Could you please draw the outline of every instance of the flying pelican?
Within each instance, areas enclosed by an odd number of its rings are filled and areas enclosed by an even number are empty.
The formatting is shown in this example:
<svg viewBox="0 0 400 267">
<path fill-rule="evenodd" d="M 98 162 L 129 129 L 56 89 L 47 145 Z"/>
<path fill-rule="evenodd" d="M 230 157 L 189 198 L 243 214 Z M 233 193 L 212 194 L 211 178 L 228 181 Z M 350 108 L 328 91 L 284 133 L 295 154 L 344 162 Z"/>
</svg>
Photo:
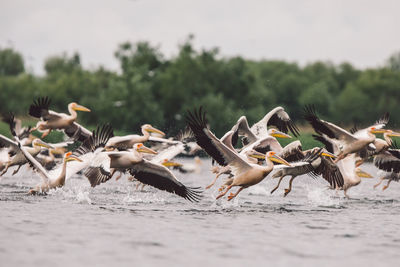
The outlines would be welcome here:
<svg viewBox="0 0 400 267">
<path fill-rule="evenodd" d="M 366 147 L 370 144 L 374 142 L 376 137 L 375 134 L 380 133 L 385 133 L 387 130 L 382 129 L 388 121 L 388 114 L 386 113 L 381 119 L 376 122 L 376 124 L 358 132 L 357 135 L 349 132 L 343 129 L 332 123 L 321 120 L 316 116 L 314 106 L 306 106 L 305 111 L 304 117 L 311 125 L 315 131 L 317 133 L 325 138 L 329 138 L 330 142 L 334 142 L 339 149 L 335 162 L 337 162 L 345 157 L 350 154 L 358 152 Z"/>
<path fill-rule="evenodd" d="M 351 153 L 335 164 L 338 167 L 343 178 L 343 186 L 337 186 L 336 189 L 340 189 L 344 190 L 345 197 L 349 198 L 347 192 L 349 188 L 356 186 L 361 182 L 361 178 L 370 178 L 371 176 L 367 173 L 364 172 L 360 169 L 356 167 L 356 163 L 357 157 L 356 153 Z M 340 150 L 336 142 L 331 139 L 325 135 L 313 135 L 314 139 L 315 139 L 323 143 L 329 152 L 337 155 Z"/>
<path fill-rule="evenodd" d="M 231 183 L 227 187 L 225 191 L 220 194 L 217 198 L 218 199 L 225 195 L 233 186 L 240 186 L 239 190 L 234 194 L 232 194 L 227 198 L 230 200 L 237 196 L 242 190 L 248 187 L 259 183 L 273 170 L 274 166 L 273 161 L 291 166 L 286 161 L 276 155 L 276 153 L 271 151 L 266 153 L 266 166 L 262 166 L 246 162 L 237 152 L 228 147 L 217 138 L 209 129 L 207 124 L 205 111 L 204 113 L 201 106 L 200 109 L 193 112 L 193 113 L 189 111 L 186 118 L 188 125 L 193 132 L 199 146 L 201 146 L 216 162 L 222 166 L 231 165 L 234 176 Z"/>
<path fill-rule="evenodd" d="M 111 149 L 115 148 L 120 149 L 126 150 L 124 149 L 132 148 L 134 144 L 139 143 L 143 143 L 149 140 L 150 136 L 150 133 L 153 132 L 157 133 L 163 136 L 165 135 L 165 133 L 153 127 L 150 124 L 146 124 L 141 127 L 141 129 L 143 136 L 137 135 L 116 136 L 111 138 L 110 139 L 106 145 L 106 149 Z"/>
<path fill-rule="evenodd" d="M 165 167 L 159 164 L 155 164 L 143 158 L 141 153 L 145 153 L 158 154 L 155 151 L 148 148 L 141 143 L 135 143 L 132 150 L 124 151 L 114 151 L 102 152 L 97 160 L 97 166 L 94 165 L 88 168 L 84 173 L 93 187 L 101 183 L 108 181 L 112 176 L 111 169 L 122 171 L 128 171 L 137 180 L 143 184 L 149 185 L 161 190 L 176 194 L 190 201 L 200 201 L 200 192 L 195 188 L 186 187 Z"/>
<path fill-rule="evenodd" d="M 293 181 L 297 176 L 305 174 L 309 174 L 313 177 L 320 175 L 329 182 L 332 188 L 341 187 L 344 183 L 343 178 L 338 167 L 328 158 L 334 158 L 335 156 L 327 151 L 321 148 L 315 148 L 306 153 L 305 157 L 300 161 L 291 164 L 292 166 L 279 165 L 279 167 L 275 167 L 279 170 L 273 174 L 272 178 L 279 178 L 278 184 L 271 192 L 271 194 L 278 189 L 280 184 L 282 180 L 285 176 L 290 175 L 289 188 L 285 190 L 284 197 L 291 192 L 292 186 Z"/>
<path fill-rule="evenodd" d="M 289 130 L 296 137 L 300 134 L 296 126 L 291 120 L 289 116 L 285 111 L 283 107 L 276 107 L 266 114 L 260 121 L 256 123 L 250 128 L 245 116 L 240 117 L 237 122 L 232 128 L 235 133 L 240 136 L 245 136 L 242 140 L 244 146 L 256 142 L 258 139 L 263 138 L 268 136 L 268 126 L 274 126 L 278 128 L 278 130 L 287 134 Z M 234 138 L 234 145 L 236 145 L 237 138 Z"/>
<path fill-rule="evenodd" d="M 15 166 L 19 167 L 11 174 L 14 175 L 20 170 L 21 166 L 28 162 L 21 151 L 20 146 L 19 148 L 18 143 L 0 134 L 0 147 L 7 147 L 8 151 L 9 159 L 4 161 L 4 168 L 0 175 L 1 176 L 7 172 L 10 167 Z M 54 147 L 46 143 L 41 140 L 36 138 L 32 143 L 32 147 L 24 147 L 24 149 L 34 157 L 40 153 L 42 147 L 48 148 L 50 149 Z"/>
<path fill-rule="evenodd" d="M 392 180 L 397 181 L 400 174 L 400 150 L 396 143 L 392 143 L 391 147 L 385 151 L 380 153 L 374 157 L 374 165 L 382 171 L 385 172 L 380 179 L 379 183 L 374 186 L 375 189 L 379 185 L 386 179 L 389 182 L 383 187 L 383 191 L 388 188 Z"/>
<path fill-rule="evenodd" d="M 64 130 L 67 135 L 71 137 L 79 130 L 82 132 L 87 133 L 88 131 L 81 126 L 75 122 L 77 118 L 77 111 L 91 112 L 89 111 L 91 110 L 74 102 L 70 103 L 68 106 L 69 115 L 64 113 L 59 113 L 49 110 L 50 100 L 47 96 L 39 98 L 30 106 L 29 113 L 32 116 L 41 119 L 34 128 L 31 129 L 31 131 L 37 130 L 43 132 L 42 137 L 43 138 L 48 135 L 51 131 L 56 129 L 60 130 Z"/>
</svg>

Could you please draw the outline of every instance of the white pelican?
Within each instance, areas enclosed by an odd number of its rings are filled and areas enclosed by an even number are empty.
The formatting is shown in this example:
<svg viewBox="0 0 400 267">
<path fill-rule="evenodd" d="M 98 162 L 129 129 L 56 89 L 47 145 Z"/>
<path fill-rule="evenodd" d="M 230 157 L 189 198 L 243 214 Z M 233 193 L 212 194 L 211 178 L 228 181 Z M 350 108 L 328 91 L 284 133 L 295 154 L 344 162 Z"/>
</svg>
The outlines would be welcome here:
<svg viewBox="0 0 400 267">
<path fill-rule="evenodd" d="M 335 156 L 327 151 L 321 148 L 315 148 L 306 153 L 305 157 L 301 160 L 297 162 L 291 163 L 292 167 L 281 165 L 275 168 L 279 171 L 273 174 L 272 178 L 279 178 L 278 184 L 271 192 L 271 194 L 278 189 L 280 184 L 282 180 L 285 176 L 290 175 L 289 188 L 285 190 L 284 197 L 291 192 L 293 180 L 299 175 L 308 174 L 313 177 L 320 175 L 327 181 L 329 182 L 332 188 L 342 187 L 344 183 L 343 178 L 338 167 L 328 158 L 334 158 Z"/>
<path fill-rule="evenodd" d="M 3 159 L 4 168 L 0 175 L 1 176 L 7 172 L 10 167 L 15 166 L 19 167 L 11 174 L 14 175 L 20 170 L 21 166 L 28 162 L 21 151 L 20 146 L 19 148 L 18 143 L 0 134 L 0 147 L 8 147 L 8 154 L 9 158 L 5 160 Z M 52 146 L 46 143 L 39 139 L 34 139 L 32 143 L 32 147 L 24 147 L 24 149 L 34 157 L 38 155 L 42 147 L 49 148 L 53 148 Z"/>
<path fill-rule="evenodd" d="M 374 165 L 384 173 L 379 173 L 381 176 L 379 183 L 374 186 L 375 189 L 379 185 L 386 179 L 388 182 L 383 188 L 383 190 L 387 189 L 392 181 L 397 181 L 400 176 L 400 150 L 395 142 L 391 146 L 391 147 L 375 156 L 374 161 Z"/>
<path fill-rule="evenodd" d="M 289 165 L 286 161 L 276 155 L 276 153 L 271 151 L 266 153 L 266 166 L 262 166 L 246 162 L 237 152 L 228 147 L 217 138 L 209 129 L 207 124 L 205 111 L 204 113 L 201 106 L 200 109 L 193 112 L 188 112 L 186 119 L 189 126 L 193 132 L 198 144 L 219 164 L 223 166 L 231 165 L 234 176 L 226 190 L 219 195 L 217 199 L 223 196 L 234 186 L 240 186 L 239 190 L 234 194 L 232 194 L 227 198 L 230 200 L 237 196 L 243 189 L 259 183 L 273 170 L 274 166 L 273 161 L 284 164 Z"/>
<path fill-rule="evenodd" d="M 360 131 L 356 134 L 352 134 L 334 124 L 320 119 L 316 116 L 314 106 L 306 106 L 305 111 L 304 117 L 311 125 L 315 131 L 317 133 L 336 145 L 338 148 L 337 157 L 335 163 L 344 158 L 348 155 L 352 153 L 356 153 L 365 148 L 370 144 L 374 142 L 376 137 L 375 134 L 387 132 L 383 128 L 388 121 L 388 115 L 386 114 L 372 126 Z"/>
<path fill-rule="evenodd" d="M 361 182 L 361 178 L 370 178 L 371 176 L 357 168 L 356 163 L 357 157 L 356 153 L 350 153 L 344 158 L 338 162 L 336 164 L 339 169 L 341 174 L 343 178 L 343 186 L 336 187 L 336 189 L 340 189 L 344 190 L 344 195 L 348 198 L 347 192 L 349 188 L 356 186 Z M 328 151 L 332 153 L 337 155 L 340 151 L 338 145 L 327 136 L 323 136 L 313 135 L 315 139 L 322 142 L 325 146 Z"/>
<path fill-rule="evenodd" d="M 77 111 L 82 111 L 89 112 L 91 110 L 74 102 L 69 104 L 68 107 L 69 115 L 64 113 L 59 113 L 49 110 L 50 100 L 48 97 L 43 97 L 37 99 L 30 107 L 29 114 L 34 117 L 42 119 L 37 123 L 36 127 L 32 128 L 31 131 L 37 130 L 43 132 L 42 138 L 48 135 L 51 131 L 56 129 L 63 130 L 69 136 L 73 135 L 79 130 L 87 133 L 87 129 L 85 132 L 81 126 L 75 123 L 77 116 Z"/>
<path fill-rule="evenodd" d="M 139 143 L 143 143 L 149 140 L 150 136 L 150 133 L 153 132 L 157 133 L 163 136 L 165 135 L 165 133 L 153 127 L 149 124 L 146 124 L 141 127 L 142 135 L 143 136 L 137 135 L 115 136 L 111 138 L 108 142 L 106 146 L 107 149 L 111 149 L 115 148 L 124 150 L 127 149 L 132 148 L 134 144 Z"/>
<path fill-rule="evenodd" d="M 159 164 L 155 164 L 143 158 L 141 152 L 156 154 L 156 152 L 146 147 L 141 143 L 135 143 L 132 150 L 122 151 L 101 152 L 97 160 L 97 164 L 90 167 L 84 173 L 93 187 L 101 183 L 108 181 L 112 176 L 111 169 L 122 171 L 128 171 L 137 180 L 143 184 L 149 185 L 161 190 L 176 194 L 190 201 L 200 201 L 200 192 L 195 188 L 186 187 L 165 167 Z"/>
<path fill-rule="evenodd" d="M 296 137 L 300 134 L 296 126 L 291 120 L 288 114 L 285 112 L 283 107 L 276 107 L 266 114 L 260 121 L 256 123 L 250 128 L 245 116 L 240 117 L 235 125 L 230 130 L 234 132 L 233 145 L 236 146 L 237 136 L 245 136 L 242 140 L 244 146 L 251 144 L 255 142 L 260 139 L 264 138 L 268 136 L 268 127 L 273 126 L 277 127 L 279 131 L 286 133 L 286 135 L 289 131 Z"/>
</svg>

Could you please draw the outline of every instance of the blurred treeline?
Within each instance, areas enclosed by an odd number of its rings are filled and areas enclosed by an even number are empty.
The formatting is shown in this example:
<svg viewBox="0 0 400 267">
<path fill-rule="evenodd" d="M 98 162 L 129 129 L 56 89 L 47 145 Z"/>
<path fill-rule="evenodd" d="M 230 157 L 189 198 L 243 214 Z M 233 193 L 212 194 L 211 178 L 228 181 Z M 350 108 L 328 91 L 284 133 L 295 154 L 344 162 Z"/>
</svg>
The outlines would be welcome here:
<svg viewBox="0 0 400 267">
<path fill-rule="evenodd" d="M 226 58 L 221 56 L 218 49 L 200 50 L 194 49 L 193 40 L 190 36 L 179 48 L 178 53 L 171 58 L 166 58 L 157 47 L 146 42 L 121 44 L 114 54 L 120 64 L 121 70 L 116 72 L 100 67 L 96 69 L 83 69 L 79 54 L 51 56 L 45 62 L 44 67 L 46 72 L 45 76 L 37 76 L 25 71 L 24 60 L 20 53 L 9 48 L 0 50 L 0 113 L 12 111 L 26 119 L 29 106 L 36 97 L 48 96 L 52 99 L 51 109 L 60 112 L 67 112 L 67 104 L 74 101 L 92 109 L 91 113 L 80 112 L 78 116 L 79 122 L 91 128 L 101 123 L 109 122 L 122 133 L 138 132 L 142 124 L 147 123 L 166 131 L 171 135 L 185 126 L 184 118 L 186 111 L 203 105 L 206 109 L 212 129 L 220 136 L 231 127 L 241 115 L 246 115 L 250 124 L 256 122 L 271 109 L 278 105 L 283 106 L 294 120 L 300 124 L 304 105 L 314 104 L 321 118 L 350 127 L 354 123 L 367 126 L 386 111 L 391 113 L 391 126 L 396 127 L 397 117 L 400 112 L 400 54 L 394 54 L 380 68 L 360 70 L 347 63 L 337 65 L 327 62 L 314 62 L 303 67 L 291 62 L 264 60 L 248 60 L 241 57 Z"/>
</svg>

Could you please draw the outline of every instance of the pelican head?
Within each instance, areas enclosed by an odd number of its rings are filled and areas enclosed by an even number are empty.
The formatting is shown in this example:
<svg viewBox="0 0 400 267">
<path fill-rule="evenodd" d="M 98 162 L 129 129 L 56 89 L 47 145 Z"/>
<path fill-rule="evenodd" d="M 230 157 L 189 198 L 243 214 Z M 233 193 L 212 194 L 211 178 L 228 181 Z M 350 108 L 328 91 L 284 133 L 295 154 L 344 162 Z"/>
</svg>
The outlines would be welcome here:
<svg viewBox="0 0 400 267">
<path fill-rule="evenodd" d="M 272 128 L 268 130 L 269 135 L 277 138 L 292 138 L 291 136 L 287 134 Z"/>
<path fill-rule="evenodd" d="M 153 133 L 157 133 L 163 136 L 165 136 L 165 133 L 153 127 L 149 124 L 146 124 L 142 126 L 142 130 L 144 130 L 150 133 L 155 132 Z"/>
<path fill-rule="evenodd" d="M 287 161 L 277 155 L 276 156 L 276 152 L 270 151 L 266 153 L 266 158 L 267 158 L 272 161 L 276 162 L 280 164 L 285 164 L 283 165 L 291 166 Z"/>
<path fill-rule="evenodd" d="M 182 166 L 182 164 L 168 160 L 169 159 L 164 159 L 161 164 L 166 167 L 178 167 Z"/>
<path fill-rule="evenodd" d="M 90 112 L 91 110 L 85 107 L 74 102 L 73 102 L 69 104 L 68 107 L 76 111 L 79 111 Z"/>
<path fill-rule="evenodd" d="M 72 156 L 72 152 L 67 152 L 64 156 L 64 161 L 66 162 L 73 161 L 77 161 L 82 162 L 82 160 L 77 157 L 73 155 Z"/>
<path fill-rule="evenodd" d="M 38 138 L 34 139 L 32 142 L 32 146 L 35 147 L 44 147 L 49 149 L 53 149 L 55 148 L 51 145 L 43 141 Z"/>
<path fill-rule="evenodd" d="M 138 152 L 145 153 L 154 154 L 158 154 L 157 152 L 145 146 L 141 143 L 136 143 L 138 144 L 134 144 L 133 148 Z"/>
</svg>

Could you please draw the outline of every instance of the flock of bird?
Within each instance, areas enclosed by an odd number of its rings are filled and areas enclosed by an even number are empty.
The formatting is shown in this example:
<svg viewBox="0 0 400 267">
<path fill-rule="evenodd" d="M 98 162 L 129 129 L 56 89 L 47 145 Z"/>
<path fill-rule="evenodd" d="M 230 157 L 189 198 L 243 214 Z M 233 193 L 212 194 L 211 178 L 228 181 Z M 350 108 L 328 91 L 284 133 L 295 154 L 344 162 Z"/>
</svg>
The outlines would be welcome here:
<svg viewBox="0 0 400 267">
<path fill-rule="evenodd" d="M 115 176 L 117 181 L 125 172 L 130 174 L 129 180 L 133 180 L 144 186 L 148 185 L 177 195 L 193 202 L 200 201 L 203 193 L 200 187 L 188 187 L 178 180 L 171 169 L 176 169 L 183 173 L 197 171 L 202 160 L 196 158 L 196 164 L 191 166 L 172 161 L 174 157 L 182 154 L 193 155 L 202 149 L 213 159 L 212 172 L 216 174 L 215 178 L 205 189 L 210 189 L 221 175 L 228 175 L 226 181 L 221 185 L 217 199 L 224 197 L 232 187 L 238 187 L 237 191 L 228 195 L 227 200 L 235 198 L 242 190 L 261 182 L 270 174 L 272 179 L 278 178 L 277 184 L 271 194 L 278 189 L 283 178 L 290 175 L 289 188 L 284 190 L 284 197 L 291 192 L 294 179 L 298 176 L 307 174 L 315 178 L 321 177 L 329 183 L 329 187 L 334 190 L 343 190 L 346 198 L 348 189 L 359 184 L 362 177 L 372 177 L 359 167 L 365 161 L 373 158 L 374 165 L 383 172 L 379 182 L 374 187 L 379 186 L 383 180 L 389 180 L 382 190 L 387 188 L 391 182 L 400 180 L 400 150 L 391 138 L 400 136 L 400 133 L 384 128 L 390 119 L 387 112 L 372 125 L 364 129 L 352 129 L 348 131 L 332 123 L 319 119 L 313 106 L 305 106 L 303 117 L 315 130 L 314 139 L 319 141 L 325 146 L 304 150 L 299 140 L 293 141 L 283 148 L 276 138 L 291 138 L 289 132 L 297 138 L 299 130 L 282 107 L 276 107 L 265 115 L 261 120 L 250 127 L 245 116 L 240 117 L 236 124 L 220 139 L 214 135 L 208 125 L 206 113 L 201 107 L 187 112 L 186 117 L 187 127 L 175 138 L 164 139 L 165 133 L 146 123 L 141 128 L 141 135 L 114 136 L 113 129 L 109 124 L 99 126 L 92 132 L 76 122 L 77 118 L 77 111 L 90 112 L 89 108 L 73 103 L 68 104 L 69 115 L 49 110 L 51 102 L 48 97 L 42 97 L 35 100 L 29 109 L 29 115 L 39 119 L 35 127 L 23 128 L 20 121 L 11 113 L 2 119 L 9 124 L 13 140 L 0 134 L 0 176 L 6 175 L 10 167 L 17 167 L 12 174 L 16 174 L 23 165 L 28 164 L 42 178 L 40 183 L 29 190 L 28 194 L 44 194 L 50 190 L 64 186 L 70 177 L 77 175 L 86 176 L 92 187 L 106 182 Z M 42 132 L 42 139 L 54 130 L 63 131 L 67 141 L 56 144 L 47 143 L 32 135 L 33 131 Z M 68 153 L 67 147 L 78 147 Z M 376 134 L 383 134 L 383 139 L 376 137 Z M 148 147 L 144 143 L 153 145 Z"/>
</svg>

